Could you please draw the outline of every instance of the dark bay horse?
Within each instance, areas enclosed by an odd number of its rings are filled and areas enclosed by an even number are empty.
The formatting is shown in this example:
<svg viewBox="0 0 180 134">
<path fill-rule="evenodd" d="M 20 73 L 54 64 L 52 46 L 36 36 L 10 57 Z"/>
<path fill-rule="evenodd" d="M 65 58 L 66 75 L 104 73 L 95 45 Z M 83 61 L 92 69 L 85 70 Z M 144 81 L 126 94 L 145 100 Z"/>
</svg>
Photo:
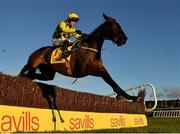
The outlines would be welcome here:
<svg viewBox="0 0 180 134">
<path fill-rule="evenodd" d="M 30 57 L 29 58 L 28 62 L 20 72 L 20 76 L 24 76 L 29 78 L 33 80 L 33 79 L 46 80 L 53 80 L 54 77 L 56 72 L 57 72 L 64 75 L 76 78 L 84 77 L 88 75 L 96 76 L 99 77 L 103 78 L 106 83 L 110 85 L 113 89 L 113 91 L 117 93 L 117 95 L 122 96 L 128 100 L 138 101 L 139 97 L 130 95 L 120 88 L 118 84 L 113 80 L 106 69 L 103 65 L 103 62 L 101 58 L 101 51 L 104 40 L 110 40 L 119 46 L 121 46 L 125 44 L 127 40 L 127 38 L 121 27 L 116 20 L 104 14 L 103 15 L 105 21 L 90 34 L 85 37 L 81 42 L 79 49 L 71 55 L 71 59 L 68 64 L 68 69 L 64 63 L 52 64 L 50 62 L 50 56 L 55 47 L 48 46 L 46 47 L 41 48 L 32 53 Z M 36 73 L 36 68 L 40 68 L 39 69 L 41 73 Z"/>
</svg>

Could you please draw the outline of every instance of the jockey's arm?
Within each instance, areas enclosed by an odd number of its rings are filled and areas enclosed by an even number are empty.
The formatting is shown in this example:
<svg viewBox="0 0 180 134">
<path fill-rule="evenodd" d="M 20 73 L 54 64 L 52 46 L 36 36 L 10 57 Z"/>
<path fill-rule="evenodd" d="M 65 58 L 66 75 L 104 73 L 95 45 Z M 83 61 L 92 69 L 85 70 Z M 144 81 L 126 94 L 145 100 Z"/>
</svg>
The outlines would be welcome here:
<svg viewBox="0 0 180 134">
<path fill-rule="evenodd" d="M 59 25 L 63 32 L 64 32 L 68 33 L 72 35 L 77 39 L 81 38 L 81 35 L 77 33 L 76 34 L 76 29 L 74 27 L 70 28 L 69 28 L 65 22 L 63 21 L 59 24 L 61 25 Z"/>
<path fill-rule="evenodd" d="M 62 21 L 63 22 L 60 22 L 59 26 L 60 28 L 63 32 L 71 34 L 75 32 L 76 30 L 76 29 L 72 27 L 71 29 L 69 26 L 67 26 L 66 22 Z"/>
<path fill-rule="evenodd" d="M 78 34 L 75 32 L 74 31 L 73 36 L 77 39 L 81 39 L 82 35 Z"/>
</svg>

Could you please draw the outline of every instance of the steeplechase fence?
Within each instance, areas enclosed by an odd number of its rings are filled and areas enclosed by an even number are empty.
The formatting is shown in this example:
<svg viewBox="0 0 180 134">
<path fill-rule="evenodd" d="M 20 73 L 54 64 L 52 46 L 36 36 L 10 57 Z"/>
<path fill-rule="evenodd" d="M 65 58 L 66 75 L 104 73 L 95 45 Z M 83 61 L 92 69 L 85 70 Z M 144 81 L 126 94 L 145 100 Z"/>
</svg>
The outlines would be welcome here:
<svg viewBox="0 0 180 134">
<path fill-rule="evenodd" d="M 154 85 L 150 83 L 144 83 L 146 84 L 142 84 L 138 86 L 124 90 L 127 92 L 131 92 L 130 91 L 134 94 L 132 95 L 135 95 L 135 90 L 148 90 L 146 89 L 151 90 L 153 98 L 154 105 L 150 108 L 146 108 L 145 102 L 145 98 L 144 100 L 145 110 L 147 112 L 153 112 L 151 111 L 155 110 L 156 106 L 157 106 L 157 102 L 156 89 Z M 110 93 L 112 94 L 108 94 L 107 96 L 113 96 L 117 94 L 114 93 Z"/>
<path fill-rule="evenodd" d="M 112 97 L 93 94 L 75 91 L 41 83 L 32 81 L 26 78 L 21 78 L 16 76 L 12 76 L 0 73 L 0 132 L 12 132 L 21 131 L 25 132 L 56 131 L 80 131 L 84 130 L 105 129 L 123 128 L 136 127 L 140 127 L 147 126 L 147 120 L 145 114 L 145 107 L 144 102 L 119 101 Z"/>
</svg>

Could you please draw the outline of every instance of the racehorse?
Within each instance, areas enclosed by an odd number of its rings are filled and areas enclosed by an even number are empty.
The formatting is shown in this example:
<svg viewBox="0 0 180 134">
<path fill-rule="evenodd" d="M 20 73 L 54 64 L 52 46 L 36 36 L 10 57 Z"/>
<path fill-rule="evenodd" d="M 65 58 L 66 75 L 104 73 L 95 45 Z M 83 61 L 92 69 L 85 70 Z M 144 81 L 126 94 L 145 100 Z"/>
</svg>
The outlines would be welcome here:
<svg viewBox="0 0 180 134">
<path fill-rule="evenodd" d="M 90 75 L 99 77 L 103 78 L 104 81 L 112 87 L 114 92 L 119 96 L 123 96 L 124 98 L 128 100 L 137 101 L 141 97 L 136 96 L 132 96 L 128 94 L 123 90 L 120 87 L 111 77 L 107 70 L 106 69 L 103 65 L 103 62 L 101 56 L 101 52 L 104 40 L 110 40 L 119 46 L 121 46 L 125 44 L 127 40 L 127 36 L 126 36 L 118 22 L 115 19 L 108 16 L 103 13 L 104 21 L 104 22 L 91 33 L 81 40 L 79 49 L 78 50 L 71 54 L 71 58 L 68 64 L 68 66 L 64 63 L 51 64 L 50 61 L 52 51 L 57 47 L 55 47 L 49 46 L 41 48 L 37 50 L 31 54 L 27 63 L 23 68 L 20 73 L 20 76 L 27 77 L 33 80 L 35 79 L 44 80 L 53 80 L 54 77 L 56 72 L 57 72 L 66 76 L 77 78 L 86 77 L 84 76 Z M 36 68 L 40 68 L 39 69 L 41 73 L 36 73 Z"/>
</svg>

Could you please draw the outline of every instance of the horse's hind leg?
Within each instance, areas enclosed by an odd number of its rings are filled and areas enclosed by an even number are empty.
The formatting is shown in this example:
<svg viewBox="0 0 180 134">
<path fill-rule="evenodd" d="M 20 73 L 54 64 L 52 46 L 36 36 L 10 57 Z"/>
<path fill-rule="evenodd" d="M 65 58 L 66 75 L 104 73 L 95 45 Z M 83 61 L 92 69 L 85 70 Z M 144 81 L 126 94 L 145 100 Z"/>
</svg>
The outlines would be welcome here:
<svg viewBox="0 0 180 134">
<path fill-rule="evenodd" d="M 26 77 L 27 77 L 33 80 L 34 78 L 35 80 L 37 76 L 36 73 L 36 69 L 43 63 L 41 59 L 41 58 L 34 59 L 34 57 L 32 58 L 31 56 L 30 59 L 29 59 L 27 64 L 23 67 L 19 75 L 19 76 Z"/>
<path fill-rule="evenodd" d="M 41 74 L 37 73 L 36 72 L 36 68 L 34 68 L 28 65 L 25 65 L 21 71 L 19 75 L 19 76 L 26 77 L 27 77 L 33 80 L 35 79 L 47 81 L 45 80 L 53 80 L 55 75 L 55 73 L 51 68 L 44 64 L 42 64 L 37 67 L 38 69 L 39 67 L 40 73 Z"/>
<path fill-rule="evenodd" d="M 26 77 L 33 80 L 36 79 L 36 69 L 39 65 L 39 63 L 35 60 L 33 60 L 29 59 L 28 63 L 23 67 L 19 75 L 17 76 Z M 34 62 L 29 62 L 32 61 Z"/>
<path fill-rule="evenodd" d="M 25 65 L 22 69 L 18 76 L 23 77 L 27 77 L 33 80 L 34 78 L 35 80 L 35 76 L 36 68 L 33 68 L 28 65 Z"/>
<path fill-rule="evenodd" d="M 18 76 L 25 76 L 26 74 L 26 72 L 29 73 L 26 71 L 30 70 L 30 69 L 28 65 L 25 65 L 22 69 Z"/>
<path fill-rule="evenodd" d="M 53 71 L 49 66 L 48 66 L 44 64 L 42 64 L 38 67 L 41 73 L 40 74 L 36 74 L 36 79 L 47 81 L 48 80 L 53 80 L 55 75 L 54 69 Z"/>
</svg>

